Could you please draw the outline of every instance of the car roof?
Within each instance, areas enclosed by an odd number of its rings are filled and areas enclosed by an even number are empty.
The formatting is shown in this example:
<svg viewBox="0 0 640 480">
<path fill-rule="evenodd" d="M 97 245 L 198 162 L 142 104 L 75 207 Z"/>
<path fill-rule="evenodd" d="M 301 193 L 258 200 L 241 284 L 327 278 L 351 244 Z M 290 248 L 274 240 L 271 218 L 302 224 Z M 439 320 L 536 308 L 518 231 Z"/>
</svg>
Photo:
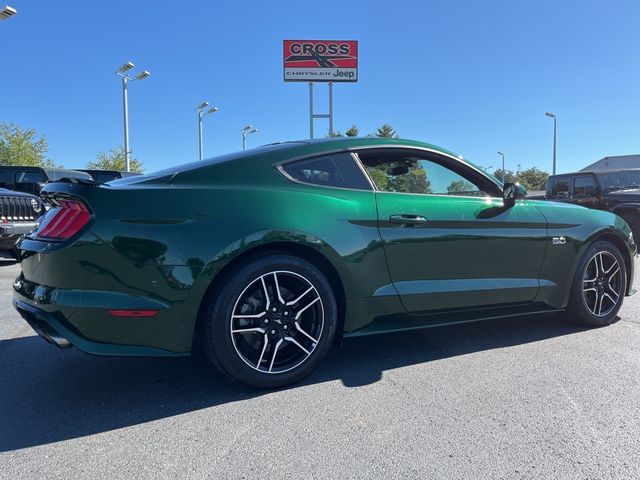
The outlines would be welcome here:
<svg viewBox="0 0 640 480">
<path fill-rule="evenodd" d="M 332 137 L 334 138 L 312 139 L 280 142 L 268 144 L 244 151 L 236 152 L 207 159 L 174 166 L 163 170 L 144 175 L 146 177 L 157 177 L 175 174 L 227 162 L 239 161 L 253 156 L 252 161 L 260 161 L 260 157 L 264 157 L 266 161 L 272 162 L 274 157 L 270 154 L 275 154 L 283 160 L 290 158 L 318 154 L 328 153 L 343 150 L 355 149 L 365 147 L 414 147 L 433 150 L 463 160 L 477 168 L 479 167 L 453 152 L 431 144 L 413 140 L 394 138 L 364 137 Z"/>
<path fill-rule="evenodd" d="M 582 171 L 566 173 L 551 175 L 549 175 L 549 178 L 554 178 L 558 177 L 575 175 L 592 174 L 615 173 L 627 172 L 631 172 L 635 171 L 640 172 L 640 168 L 627 168 L 623 169 L 608 169 L 596 170 Z"/>
</svg>

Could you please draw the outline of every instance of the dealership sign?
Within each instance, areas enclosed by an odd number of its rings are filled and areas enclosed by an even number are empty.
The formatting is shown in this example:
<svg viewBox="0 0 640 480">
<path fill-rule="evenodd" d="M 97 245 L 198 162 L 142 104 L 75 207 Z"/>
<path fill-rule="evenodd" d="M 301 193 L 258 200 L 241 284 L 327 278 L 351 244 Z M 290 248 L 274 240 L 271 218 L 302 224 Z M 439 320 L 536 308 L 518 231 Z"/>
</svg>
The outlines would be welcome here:
<svg viewBox="0 0 640 480">
<path fill-rule="evenodd" d="M 358 78 L 358 41 L 304 40 L 285 40 L 283 45 L 284 81 L 329 82 L 356 82 Z"/>
</svg>

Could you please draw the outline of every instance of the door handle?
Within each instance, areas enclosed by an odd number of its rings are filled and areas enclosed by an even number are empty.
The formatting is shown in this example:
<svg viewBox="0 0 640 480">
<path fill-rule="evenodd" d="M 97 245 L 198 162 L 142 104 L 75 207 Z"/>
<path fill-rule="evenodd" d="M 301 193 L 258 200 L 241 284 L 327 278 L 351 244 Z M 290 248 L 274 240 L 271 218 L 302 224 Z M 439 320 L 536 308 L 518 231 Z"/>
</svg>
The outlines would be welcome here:
<svg viewBox="0 0 640 480">
<path fill-rule="evenodd" d="M 405 227 L 423 226 L 428 220 L 423 216 L 417 215 L 395 214 L 389 217 L 389 223 L 396 224 Z"/>
</svg>

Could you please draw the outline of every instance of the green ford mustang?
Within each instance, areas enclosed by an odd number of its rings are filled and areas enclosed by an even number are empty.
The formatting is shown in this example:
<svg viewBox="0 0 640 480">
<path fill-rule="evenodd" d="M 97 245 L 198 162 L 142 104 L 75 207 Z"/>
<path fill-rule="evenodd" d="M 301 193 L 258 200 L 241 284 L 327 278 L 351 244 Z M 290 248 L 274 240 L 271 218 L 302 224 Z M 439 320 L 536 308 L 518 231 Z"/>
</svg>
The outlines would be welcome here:
<svg viewBox="0 0 640 480">
<path fill-rule="evenodd" d="M 558 203 L 528 200 L 521 185 L 503 184 L 459 156 L 425 143 L 393 139 L 361 138 L 280 143 L 105 184 L 82 180 L 48 183 L 42 194 L 54 205 L 20 244 L 22 273 L 15 281 L 15 307 L 42 337 L 60 346 L 74 346 L 86 352 L 101 355 L 188 355 L 199 341 L 212 362 L 229 377 L 252 386 L 270 388 L 295 382 L 314 369 L 336 338 L 542 312 L 564 311 L 569 318 L 592 326 L 612 323 L 626 295 L 632 294 L 634 239 L 627 224 L 614 214 Z"/>
</svg>

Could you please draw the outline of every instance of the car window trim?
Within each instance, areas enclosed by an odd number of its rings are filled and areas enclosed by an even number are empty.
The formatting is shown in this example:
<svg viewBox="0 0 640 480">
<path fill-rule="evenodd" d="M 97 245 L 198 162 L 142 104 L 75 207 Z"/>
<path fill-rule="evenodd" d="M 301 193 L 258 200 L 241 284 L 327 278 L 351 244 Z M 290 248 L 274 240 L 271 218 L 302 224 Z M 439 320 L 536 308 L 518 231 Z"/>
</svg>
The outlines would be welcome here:
<svg viewBox="0 0 640 480">
<path fill-rule="evenodd" d="M 275 163 L 274 166 L 286 179 L 294 183 L 309 186 L 342 190 L 366 192 L 367 191 L 376 191 L 375 186 L 369 177 L 363 169 L 354 153 L 348 149 L 340 149 L 321 153 L 317 153 L 302 156 Z M 370 189 L 343 187 L 332 185 L 324 185 L 302 181 L 293 177 L 286 171 L 284 167 L 289 164 L 304 160 L 312 160 L 337 154 L 338 153 L 347 153 L 359 168 L 370 186 Z"/>
<path fill-rule="evenodd" d="M 376 192 L 385 193 L 395 193 L 427 196 L 453 198 L 451 197 L 474 198 L 479 198 L 483 199 L 490 198 L 501 198 L 503 195 L 495 196 L 491 195 L 486 191 L 486 196 L 456 195 L 425 193 L 401 192 L 391 192 L 378 189 L 366 170 L 364 164 L 358 155 L 358 151 L 363 150 L 376 150 L 401 149 L 410 151 L 425 152 L 429 152 L 441 157 L 445 160 L 443 167 L 459 175 L 447 165 L 447 162 L 453 161 L 463 169 L 467 169 L 477 174 L 483 179 L 495 186 L 499 193 L 503 191 L 503 187 L 496 182 L 479 169 L 455 156 L 451 155 L 432 149 L 409 146 L 367 146 L 366 148 L 354 147 L 354 153 L 356 154 L 357 160 Z M 463 179 L 468 180 L 465 176 L 460 175 Z"/>
<path fill-rule="evenodd" d="M 320 153 L 319 152 L 309 153 L 273 163 L 273 167 L 281 173 L 287 179 L 294 183 L 325 188 L 333 188 L 342 190 L 363 191 L 370 191 L 368 190 L 329 186 L 321 186 L 316 184 L 312 184 L 294 179 L 283 170 L 282 166 L 300 160 L 329 155 L 342 152 L 347 152 L 356 155 L 355 159 L 359 165 L 361 161 L 357 156 L 357 151 L 376 149 L 380 150 L 385 149 L 401 149 L 432 153 L 446 158 L 452 160 L 473 171 L 493 185 L 501 193 L 504 186 L 474 165 L 464 162 L 462 158 L 453 154 L 444 152 L 437 149 L 412 145 L 400 144 L 395 145 L 361 145 L 337 148 Z M 380 192 L 370 178 L 365 169 L 366 176 L 374 192 Z M 502 198 L 502 195 L 498 196 L 476 197 L 479 198 Z M 448 198 L 455 197 L 450 195 L 441 195 Z M 363 165 L 359 166 L 363 169 Z"/>
</svg>

